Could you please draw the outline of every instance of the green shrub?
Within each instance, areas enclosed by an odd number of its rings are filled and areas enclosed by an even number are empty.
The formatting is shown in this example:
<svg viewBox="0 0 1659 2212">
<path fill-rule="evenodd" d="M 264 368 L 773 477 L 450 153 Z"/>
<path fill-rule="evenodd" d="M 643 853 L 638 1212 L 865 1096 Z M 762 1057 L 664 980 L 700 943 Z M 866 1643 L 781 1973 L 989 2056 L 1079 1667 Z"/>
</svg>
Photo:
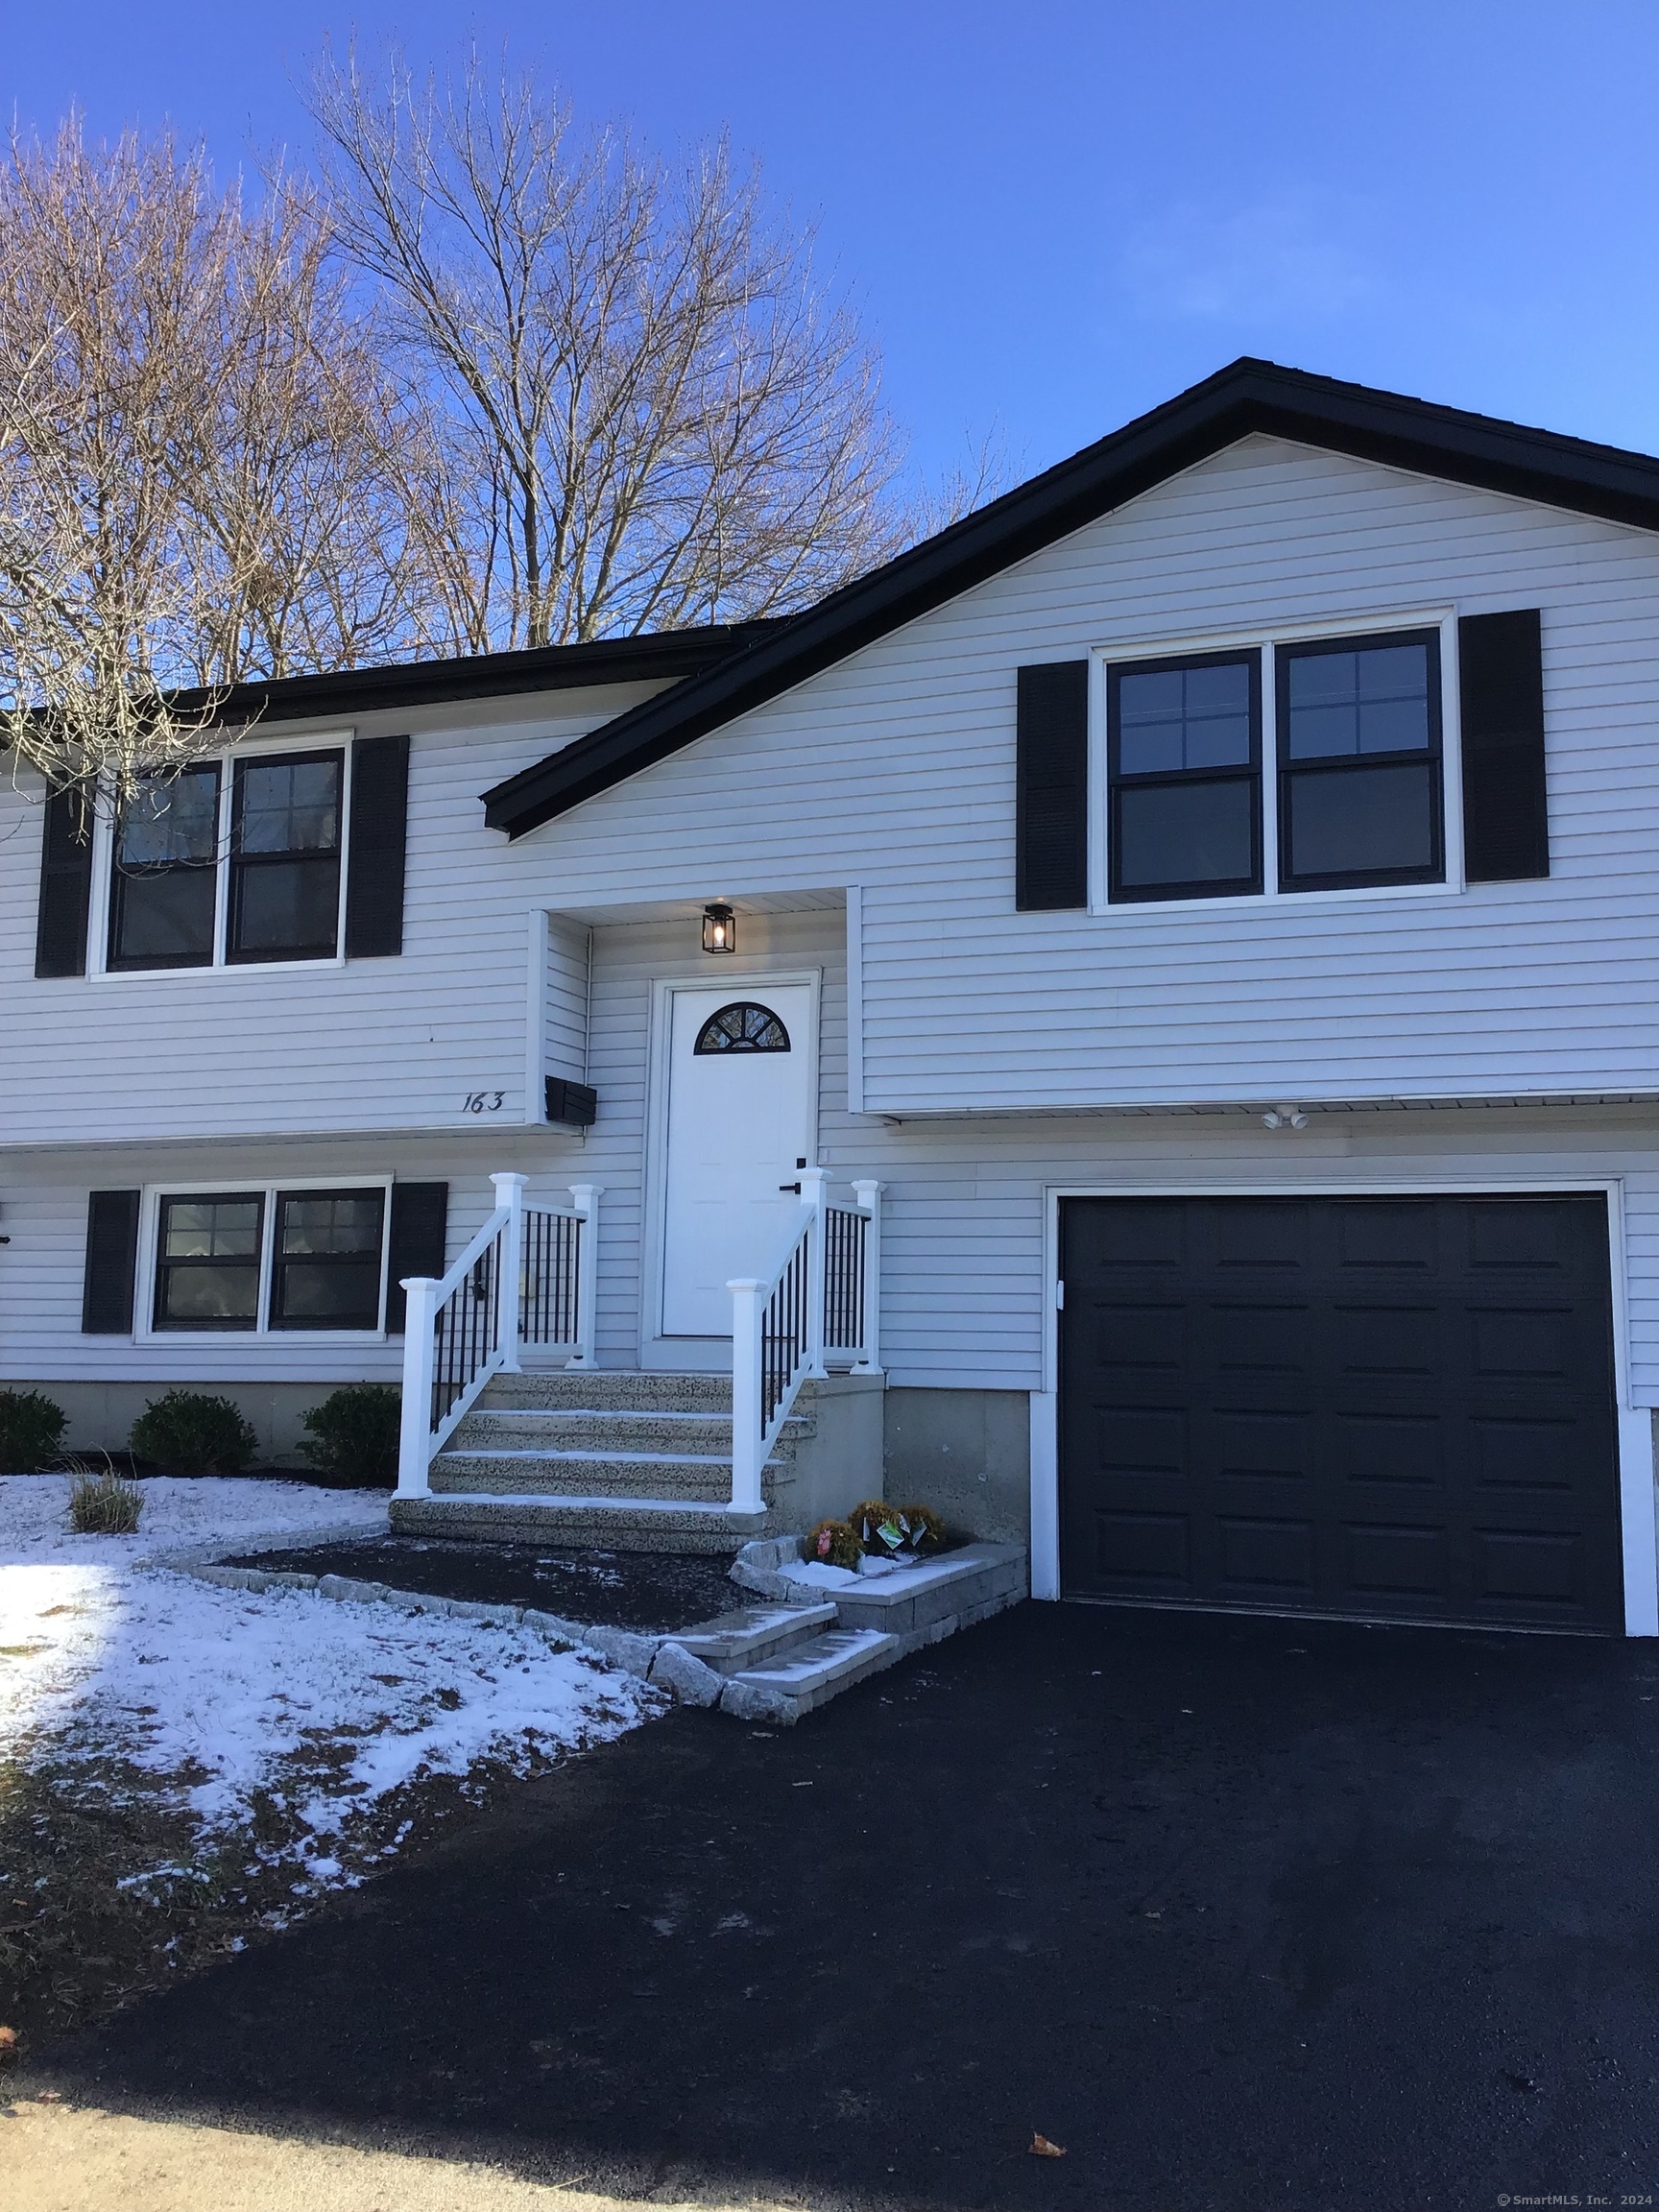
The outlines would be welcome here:
<svg viewBox="0 0 1659 2212">
<path fill-rule="evenodd" d="M 944 1548 L 947 1540 L 947 1527 L 942 1517 L 933 1509 L 925 1505 L 911 1504 L 902 1509 L 900 1515 L 901 1525 L 905 1528 L 910 1548 L 918 1553 L 933 1551 Z"/>
<path fill-rule="evenodd" d="M 324 1480 L 335 1487 L 392 1487 L 397 1476 L 400 1419 L 400 1390 L 388 1384 L 359 1383 L 339 1388 L 303 1415 L 303 1426 L 309 1434 L 298 1449 Z"/>
<path fill-rule="evenodd" d="M 257 1450 L 257 1433 L 229 1399 L 176 1388 L 149 1404 L 131 1431 L 129 1445 L 136 1456 L 158 1465 L 166 1474 L 182 1476 L 235 1475 L 245 1471 Z"/>
<path fill-rule="evenodd" d="M 73 1532 L 83 1534 L 132 1534 L 138 1527 L 144 1501 L 138 1488 L 117 1477 L 107 1461 L 105 1471 L 96 1475 L 83 1465 L 72 1479 L 68 1509 L 69 1523 Z"/>
<path fill-rule="evenodd" d="M 67 1420 L 64 1410 L 40 1391 L 0 1390 L 0 1474 L 34 1473 L 47 1469 L 58 1459 L 60 1438 Z"/>
<path fill-rule="evenodd" d="M 864 1551 L 859 1537 L 848 1522 L 837 1519 L 828 1519 L 817 1524 L 804 1541 L 803 1551 L 805 1560 L 854 1571 Z"/>
</svg>

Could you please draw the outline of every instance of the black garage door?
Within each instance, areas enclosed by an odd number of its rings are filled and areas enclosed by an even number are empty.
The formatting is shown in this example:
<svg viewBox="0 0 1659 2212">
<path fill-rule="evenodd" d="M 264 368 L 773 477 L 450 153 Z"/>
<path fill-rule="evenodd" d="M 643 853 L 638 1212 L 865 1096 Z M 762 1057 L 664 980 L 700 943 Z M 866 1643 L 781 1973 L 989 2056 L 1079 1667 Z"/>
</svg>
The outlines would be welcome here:
<svg viewBox="0 0 1659 2212">
<path fill-rule="evenodd" d="M 1061 1421 L 1062 1583 L 1067 1596 L 1412 1619 L 1616 1630 L 1623 1622 L 1606 1213 L 1600 1197 L 1070 1200 L 1062 1204 Z"/>
</svg>

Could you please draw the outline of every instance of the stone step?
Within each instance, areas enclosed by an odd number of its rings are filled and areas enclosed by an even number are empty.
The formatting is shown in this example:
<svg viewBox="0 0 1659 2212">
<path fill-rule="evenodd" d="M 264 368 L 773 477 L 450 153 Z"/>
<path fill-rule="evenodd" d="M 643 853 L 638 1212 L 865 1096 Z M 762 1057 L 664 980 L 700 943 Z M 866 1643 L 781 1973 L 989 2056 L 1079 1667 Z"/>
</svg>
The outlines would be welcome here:
<svg viewBox="0 0 1659 2212">
<path fill-rule="evenodd" d="M 525 1449 L 668 1455 L 697 1454 L 730 1458 L 731 1424 L 728 1413 L 680 1412 L 651 1409 L 546 1408 L 478 1407 L 464 1417 L 451 1441 L 453 1450 Z M 787 1420 L 774 1449 L 774 1456 L 790 1456 L 806 1425 Z"/>
<path fill-rule="evenodd" d="M 734 1583 L 777 1603 L 833 1601 L 842 1625 L 877 1630 L 896 1637 L 905 1653 L 968 1627 L 1025 1599 L 1029 1588 L 1028 1559 L 1024 1546 L 975 1541 L 915 1566 L 878 1576 L 850 1576 L 843 1582 L 800 1581 L 781 1572 L 781 1563 L 798 1560 L 798 1538 L 781 1533 L 746 1548 L 731 1569 Z"/>
<path fill-rule="evenodd" d="M 523 1542 L 566 1548 L 730 1553 L 767 1531 L 767 1515 L 732 1513 L 729 1506 L 687 1500 L 620 1499 L 603 1496 L 461 1492 L 418 1499 L 393 1497 L 389 1518 L 394 1533 L 504 1543 Z"/>
<path fill-rule="evenodd" d="M 814 1641 L 838 1623 L 835 1605 L 829 1603 L 814 1606 L 747 1605 L 673 1634 L 672 1641 L 723 1675 L 777 1661 L 782 1655 Z"/>
<path fill-rule="evenodd" d="M 904 1654 L 899 1637 L 872 1629 L 835 1627 L 781 1653 L 773 1661 L 732 1673 L 720 1697 L 721 1709 L 744 1719 L 767 1719 L 788 1725 L 869 1675 L 891 1666 Z"/>
<path fill-rule="evenodd" d="M 605 1454 L 521 1449 L 445 1450 L 434 1458 L 431 1468 L 432 1488 L 445 1492 L 528 1492 L 609 1497 L 703 1500 L 714 1503 L 731 1497 L 733 1476 L 731 1459 L 701 1455 Z"/>
<path fill-rule="evenodd" d="M 493 1375 L 481 1394 L 479 1405 L 488 1409 L 521 1407 L 551 1410 L 589 1409 L 611 1411 L 632 1409 L 722 1413 L 730 1420 L 733 1386 L 729 1376 L 661 1374 L 644 1371 L 606 1370 L 529 1370 L 517 1375 Z"/>
</svg>

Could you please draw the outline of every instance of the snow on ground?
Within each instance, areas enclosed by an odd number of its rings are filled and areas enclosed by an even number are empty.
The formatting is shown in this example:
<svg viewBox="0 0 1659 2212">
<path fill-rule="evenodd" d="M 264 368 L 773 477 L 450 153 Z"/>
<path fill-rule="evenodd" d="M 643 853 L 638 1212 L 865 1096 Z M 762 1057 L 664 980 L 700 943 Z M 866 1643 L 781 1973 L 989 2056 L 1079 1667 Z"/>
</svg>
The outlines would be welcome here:
<svg viewBox="0 0 1659 2212">
<path fill-rule="evenodd" d="M 257 1791 L 276 1791 L 320 1843 L 395 1787 L 427 1773 L 461 1774 L 483 1756 L 522 1767 L 560 1750 L 616 1735 L 655 1712 L 662 1700 L 630 1676 L 549 1646 L 534 1633 L 373 1603 L 339 1603 L 303 1591 L 229 1591 L 144 1561 L 176 1546 L 213 1543 L 240 1551 L 257 1550 L 263 1537 L 304 1528 L 325 1537 L 385 1527 L 384 1507 L 367 1496 L 263 1480 L 150 1479 L 138 1484 L 146 1504 L 137 1535 L 77 1537 L 66 1528 L 66 1477 L 0 1477 L 0 1757 L 116 1758 L 175 1782 L 206 1838 L 241 1827 Z M 310 1870 L 325 1881 L 340 1870 L 321 1850 Z"/>
</svg>

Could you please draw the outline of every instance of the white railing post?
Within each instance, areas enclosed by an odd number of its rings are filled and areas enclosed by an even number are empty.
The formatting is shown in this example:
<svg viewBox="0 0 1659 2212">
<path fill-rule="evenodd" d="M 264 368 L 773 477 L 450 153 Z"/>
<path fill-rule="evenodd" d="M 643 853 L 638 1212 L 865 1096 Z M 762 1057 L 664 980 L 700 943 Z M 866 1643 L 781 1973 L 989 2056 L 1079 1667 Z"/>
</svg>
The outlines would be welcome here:
<svg viewBox="0 0 1659 2212">
<path fill-rule="evenodd" d="M 596 1286 L 597 1283 L 598 1202 L 604 1187 L 586 1183 L 568 1186 L 573 1204 L 582 1223 L 579 1239 L 577 1280 L 577 1353 L 565 1365 L 570 1369 L 587 1370 L 595 1367 Z"/>
<path fill-rule="evenodd" d="M 760 1424 L 763 1297 L 770 1287 L 754 1279 L 733 1279 L 727 1284 L 733 1300 L 732 1455 L 733 1466 L 732 1511 L 754 1514 L 762 1511 L 762 1437 Z"/>
<path fill-rule="evenodd" d="M 406 1295 L 405 1336 L 401 1403 L 397 1497 L 425 1497 L 430 1495 L 429 1474 L 436 1294 L 440 1286 L 436 1278 L 409 1278 L 401 1284 Z"/>
<path fill-rule="evenodd" d="M 851 1371 L 860 1374 L 880 1373 L 879 1313 L 880 1294 L 880 1194 L 884 1187 L 878 1179 L 854 1180 L 852 1186 L 859 1209 L 867 1217 L 865 1238 L 861 1357 Z"/>
<path fill-rule="evenodd" d="M 804 1207 L 812 1209 L 807 1262 L 806 1336 L 803 1379 L 821 1379 L 827 1376 L 825 1358 L 825 1277 L 827 1262 L 827 1242 L 824 1235 L 827 1173 L 822 1167 L 809 1167 L 800 1172 L 800 1194 Z"/>
<path fill-rule="evenodd" d="M 501 1372 L 520 1372 L 520 1340 L 523 1259 L 523 1192 L 528 1177 L 517 1172 L 495 1172 L 490 1178 L 496 1194 L 496 1211 L 505 1210 L 508 1217 L 503 1230 L 499 1268 L 497 1324 Z"/>
</svg>

